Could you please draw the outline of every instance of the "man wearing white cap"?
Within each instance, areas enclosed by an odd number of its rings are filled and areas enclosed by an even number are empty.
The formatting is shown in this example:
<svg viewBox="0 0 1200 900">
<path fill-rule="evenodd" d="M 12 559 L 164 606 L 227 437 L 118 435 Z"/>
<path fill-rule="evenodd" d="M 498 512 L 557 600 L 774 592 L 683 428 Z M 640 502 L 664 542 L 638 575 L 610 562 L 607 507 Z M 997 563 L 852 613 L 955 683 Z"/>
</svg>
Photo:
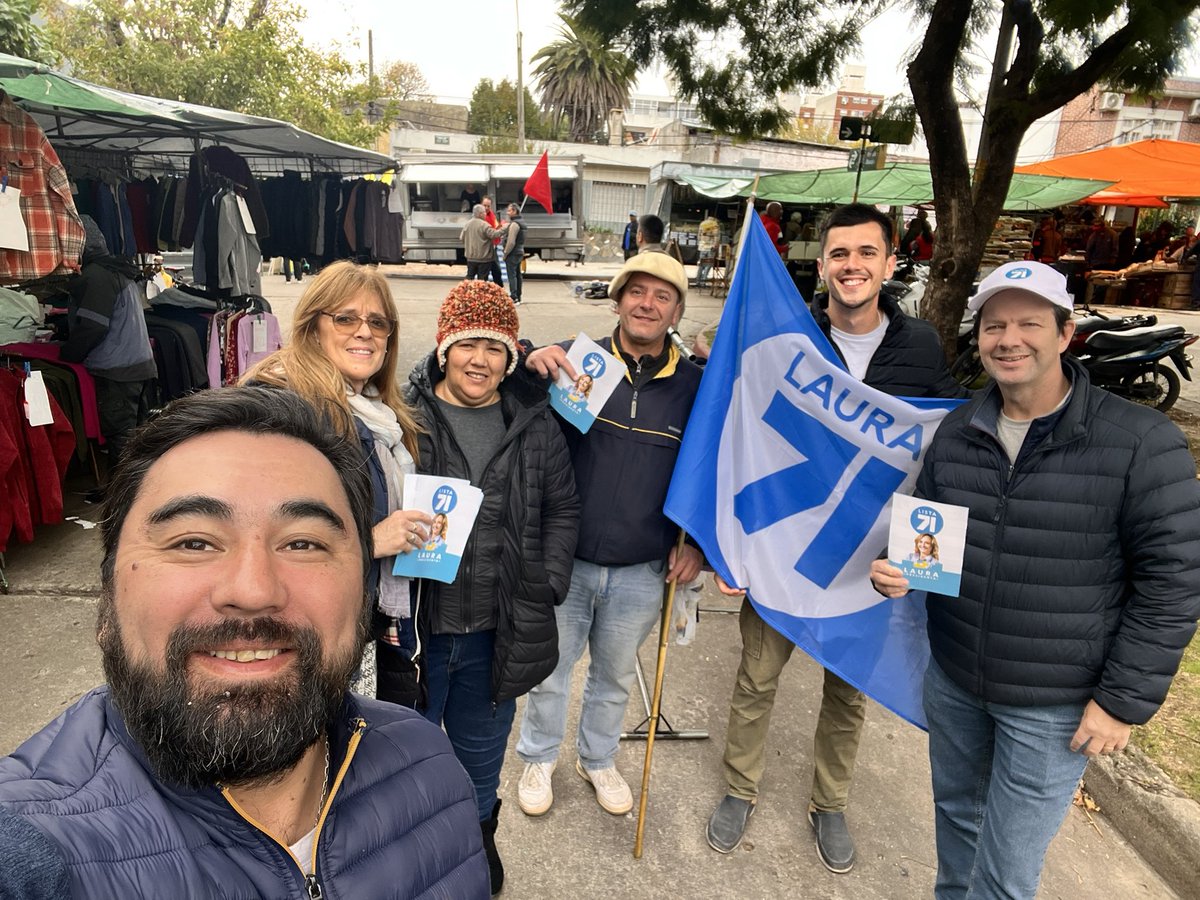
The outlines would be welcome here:
<svg viewBox="0 0 1200 900">
<path fill-rule="evenodd" d="M 1133 725 L 1145 723 L 1161 706 L 1200 612 L 1200 483 L 1184 435 L 1162 414 L 1097 389 L 1077 361 L 1063 354 L 1073 333 L 1072 304 L 1063 275 L 1039 262 L 1006 263 L 986 278 L 968 306 L 976 311 L 980 357 L 994 383 L 943 421 L 926 456 L 916 491 L 921 497 L 970 508 L 961 595 L 926 597 L 932 660 L 924 678 L 938 855 L 937 897 L 1035 897 L 1046 848 L 1062 823 L 1088 758 L 1124 748 Z M 908 586 L 900 570 L 881 560 L 872 565 L 872 583 L 886 596 L 902 597 Z"/>
</svg>

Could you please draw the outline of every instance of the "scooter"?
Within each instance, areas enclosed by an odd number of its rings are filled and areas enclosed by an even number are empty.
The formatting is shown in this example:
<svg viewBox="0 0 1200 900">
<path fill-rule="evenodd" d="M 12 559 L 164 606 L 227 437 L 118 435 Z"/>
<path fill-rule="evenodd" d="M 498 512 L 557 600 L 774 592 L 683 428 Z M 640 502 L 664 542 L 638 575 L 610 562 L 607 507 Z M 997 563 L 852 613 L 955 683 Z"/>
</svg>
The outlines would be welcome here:
<svg viewBox="0 0 1200 900">
<path fill-rule="evenodd" d="M 1170 409 L 1178 398 L 1181 388 L 1180 374 L 1191 382 L 1190 359 L 1185 348 L 1197 341 L 1197 335 L 1187 333 L 1182 326 L 1158 326 L 1156 316 L 1131 316 L 1124 320 L 1144 319 L 1145 323 L 1121 321 L 1122 327 L 1114 329 L 1103 324 L 1093 325 L 1081 335 L 1077 331 L 1068 349 L 1088 370 L 1094 384 L 1126 398 L 1164 411 Z M 1173 363 L 1178 373 L 1163 363 L 1168 359 Z"/>
<path fill-rule="evenodd" d="M 1088 369 L 1093 384 L 1132 401 L 1167 411 L 1178 399 L 1181 387 L 1180 375 L 1191 381 L 1191 360 L 1185 348 L 1196 342 L 1198 336 L 1186 332 L 1182 326 L 1158 326 L 1154 315 L 1137 315 L 1111 319 L 1089 310 L 1089 315 L 1077 321 L 1076 332 L 1066 350 Z M 960 354 L 950 372 L 961 383 L 969 387 L 980 387 L 986 380 L 976 341 L 972 338 L 968 351 Z M 1173 363 L 1179 374 L 1164 363 L 1168 359 Z"/>
</svg>

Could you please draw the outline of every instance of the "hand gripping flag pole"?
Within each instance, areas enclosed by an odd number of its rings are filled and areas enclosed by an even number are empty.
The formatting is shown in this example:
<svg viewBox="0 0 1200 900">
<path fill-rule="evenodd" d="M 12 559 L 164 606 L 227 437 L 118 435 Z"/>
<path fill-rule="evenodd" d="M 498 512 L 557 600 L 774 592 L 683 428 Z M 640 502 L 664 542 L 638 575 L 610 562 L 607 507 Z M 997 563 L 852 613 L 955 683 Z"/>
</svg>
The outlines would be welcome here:
<svg viewBox="0 0 1200 900">
<path fill-rule="evenodd" d="M 633 854 L 635 859 L 642 858 L 643 840 L 649 789 L 652 757 L 661 704 L 668 639 L 677 583 L 677 578 L 670 581 L 665 588 L 660 626 L 658 651 L 651 711 L 647 736 L 634 849 Z M 675 544 L 674 555 L 678 561 L 683 548 L 685 533 L 681 528 Z"/>
</svg>

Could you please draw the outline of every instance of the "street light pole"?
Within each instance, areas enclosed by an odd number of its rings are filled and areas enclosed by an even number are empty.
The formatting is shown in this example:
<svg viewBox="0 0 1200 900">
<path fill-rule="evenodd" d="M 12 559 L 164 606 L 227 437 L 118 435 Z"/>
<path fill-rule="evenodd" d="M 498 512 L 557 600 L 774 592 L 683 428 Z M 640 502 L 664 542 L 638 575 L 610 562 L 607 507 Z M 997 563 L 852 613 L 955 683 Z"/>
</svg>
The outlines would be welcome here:
<svg viewBox="0 0 1200 900">
<path fill-rule="evenodd" d="M 525 136 L 525 120 L 522 53 L 522 35 L 519 23 L 519 0 L 514 0 L 517 29 L 516 37 L 517 59 L 517 83 L 516 87 L 517 101 L 517 123 L 519 152 L 524 153 L 526 149 Z"/>
</svg>

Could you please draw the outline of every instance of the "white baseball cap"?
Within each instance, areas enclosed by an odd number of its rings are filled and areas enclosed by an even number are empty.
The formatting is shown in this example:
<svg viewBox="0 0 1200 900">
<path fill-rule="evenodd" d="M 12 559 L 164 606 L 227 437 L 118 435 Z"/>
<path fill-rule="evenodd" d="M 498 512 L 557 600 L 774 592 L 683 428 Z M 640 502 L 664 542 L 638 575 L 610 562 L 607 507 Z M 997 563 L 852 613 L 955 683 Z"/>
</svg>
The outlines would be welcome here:
<svg viewBox="0 0 1200 900">
<path fill-rule="evenodd" d="M 980 282 L 977 293 L 968 300 L 968 308 L 976 312 L 993 296 L 1001 291 L 1016 290 L 1031 294 L 1069 311 L 1073 311 L 1073 297 L 1066 289 L 1066 277 L 1049 265 L 1033 261 L 1018 261 L 1002 264 Z"/>
</svg>

